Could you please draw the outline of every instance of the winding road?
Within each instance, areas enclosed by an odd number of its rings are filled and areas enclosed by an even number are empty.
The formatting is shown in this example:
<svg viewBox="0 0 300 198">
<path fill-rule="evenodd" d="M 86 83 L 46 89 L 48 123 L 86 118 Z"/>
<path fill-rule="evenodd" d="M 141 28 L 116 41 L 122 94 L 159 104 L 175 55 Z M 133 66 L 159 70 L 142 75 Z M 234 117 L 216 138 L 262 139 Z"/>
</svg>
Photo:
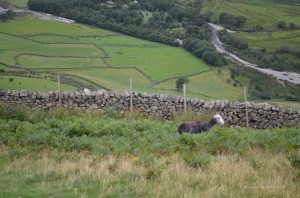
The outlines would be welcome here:
<svg viewBox="0 0 300 198">
<path fill-rule="evenodd" d="M 226 49 L 221 42 L 218 37 L 218 31 L 223 30 L 224 28 L 220 26 L 210 23 L 208 23 L 210 26 L 212 30 L 212 43 L 216 48 L 218 52 L 222 53 L 227 55 L 240 64 L 241 64 L 247 67 L 250 67 L 266 74 L 268 74 L 276 77 L 277 79 L 282 80 L 288 81 L 294 84 L 300 84 L 300 74 L 298 73 L 282 71 L 276 71 L 271 69 L 261 68 L 260 68 L 255 64 L 250 63 L 242 59 L 228 51 Z M 233 33 L 233 31 L 227 30 L 228 31 Z"/>
</svg>

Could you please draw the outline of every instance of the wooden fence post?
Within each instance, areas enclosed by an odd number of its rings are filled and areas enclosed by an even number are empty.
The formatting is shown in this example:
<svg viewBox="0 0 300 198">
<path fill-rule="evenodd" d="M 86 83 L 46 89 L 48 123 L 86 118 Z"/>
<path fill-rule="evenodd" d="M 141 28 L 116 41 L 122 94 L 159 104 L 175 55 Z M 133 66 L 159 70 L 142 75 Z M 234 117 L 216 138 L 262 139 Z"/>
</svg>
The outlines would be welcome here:
<svg viewBox="0 0 300 198">
<path fill-rule="evenodd" d="M 133 109 L 133 100 L 132 102 L 133 98 L 133 93 L 132 82 L 132 78 L 130 78 L 130 116 L 131 116 Z"/>
<path fill-rule="evenodd" d="M 187 110 L 186 99 L 186 86 L 187 85 L 183 84 L 183 90 L 184 104 L 184 110 L 185 116 L 187 114 Z"/>
<path fill-rule="evenodd" d="M 246 87 L 244 87 L 244 91 L 245 103 L 246 119 L 246 125 L 248 129 L 249 127 L 248 112 L 247 104 L 247 100 Z"/>
<path fill-rule="evenodd" d="M 62 105 L 61 96 L 61 87 L 60 80 L 60 76 L 58 73 L 58 93 L 59 103 L 59 107 L 60 109 Z"/>
</svg>

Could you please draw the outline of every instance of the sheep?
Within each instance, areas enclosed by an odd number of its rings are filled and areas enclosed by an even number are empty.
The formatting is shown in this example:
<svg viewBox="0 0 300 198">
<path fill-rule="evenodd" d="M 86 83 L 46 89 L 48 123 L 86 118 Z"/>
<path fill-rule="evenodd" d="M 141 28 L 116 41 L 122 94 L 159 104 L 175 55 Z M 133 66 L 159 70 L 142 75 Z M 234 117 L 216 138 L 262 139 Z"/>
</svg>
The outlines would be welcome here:
<svg viewBox="0 0 300 198">
<path fill-rule="evenodd" d="M 185 133 L 190 133 L 195 134 L 203 132 L 208 132 L 213 125 L 218 124 L 223 125 L 224 123 L 224 122 L 223 118 L 219 115 L 214 115 L 212 119 L 208 122 L 187 122 L 183 123 L 178 127 L 178 131 L 180 134 Z"/>
</svg>

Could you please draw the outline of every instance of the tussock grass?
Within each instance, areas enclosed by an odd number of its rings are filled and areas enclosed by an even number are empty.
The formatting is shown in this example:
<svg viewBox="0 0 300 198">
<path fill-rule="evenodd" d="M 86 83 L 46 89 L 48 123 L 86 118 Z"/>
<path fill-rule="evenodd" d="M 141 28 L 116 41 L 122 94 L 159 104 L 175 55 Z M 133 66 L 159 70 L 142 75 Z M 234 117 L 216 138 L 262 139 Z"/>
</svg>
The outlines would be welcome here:
<svg viewBox="0 0 300 198">
<path fill-rule="evenodd" d="M 203 168 L 198 167 L 194 168 L 189 166 L 181 159 L 174 155 L 157 158 L 153 160 L 150 167 L 136 161 L 130 156 L 119 156 L 109 155 L 105 157 L 94 156 L 76 152 L 58 153 L 64 156 L 61 160 L 57 160 L 54 153 L 41 152 L 39 158 L 28 157 L 28 156 L 16 159 L 12 159 L 11 163 L 4 165 L 0 174 L 2 178 L 7 179 L 7 183 L 1 182 L 0 188 L 4 195 L 18 195 L 26 196 L 26 187 L 34 186 L 33 193 L 50 192 L 55 189 L 56 193 L 63 193 L 69 196 L 80 197 L 122 197 L 126 196 L 137 197 L 215 197 L 223 196 L 230 197 L 296 197 L 300 195 L 300 189 L 298 183 L 293 180 L 297 173 L 297 169 L 292 166 L 285 153 L 279 153 L 275 154 L 271 152 L 258 149 L 248 150 L 246 155 L 242 157 L 236 154 L 222 155 L 217 155 L 207 167 Z M 6 152 L 8 148 L 2 147 L 2 151 Z"/>
</svg>

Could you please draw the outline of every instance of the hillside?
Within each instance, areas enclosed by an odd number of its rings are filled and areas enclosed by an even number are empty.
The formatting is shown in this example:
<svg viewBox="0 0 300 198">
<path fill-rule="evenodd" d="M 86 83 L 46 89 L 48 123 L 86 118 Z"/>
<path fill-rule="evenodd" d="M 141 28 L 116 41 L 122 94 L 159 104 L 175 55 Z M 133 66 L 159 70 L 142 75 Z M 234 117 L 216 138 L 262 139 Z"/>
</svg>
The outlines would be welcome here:
<svg viewBox="0 0 300 198">
<path fill-rule="evenodd" d="M 245 25 L 240 29 L 248 31 L 251 26 L 251 20 L 255 20 L 261 27 L 272 30 L 268 24 L 272 24 L 276 30 L 276 21 L 272 20 L 265 16 L 269 23 L 262 23 L 261 19 L 253 17 L 255 13 L 259 15 L 259 7 L 263 8 L 273 5 L 274 9 L 278 9 L 278 15 L 285 16 L 293 9 L 292 13 L 297 12 L 297 6 L 270 1 L 239 1 L 235 2 L 227 1 L 159 1 L 150 1 L 146 4 L 123 1 L 127 6 L 116 4 L 110 8 L 101 1 L 97 1 L 93 7 L 92 1 L 86 1 L 72 10 L 62 9 L 57 0 L 49 2 L 45 0 L 32 0 L 28 2 L 31 8 L 65 17 L 72 18 L 80 22 L 106 28 L 117 32 L 93 28 L 77 24 L 68 25 L 36 20 L 31 21 L 20 15 L 22 19 L 9 21 L 1 24 L 5 34 L 1 34 L 3 40 L 6 44 L 2 58 L 3 69 L 13 71 L 28 70 L 40 74 L 40 78 L 46 77 L 49 72 L 62 74 L 63 82 L 78 88 L 88 87 L 92 89 L 104 88 L 119 91 L 128 90 L 128 84 L 129 78 L 133 78 L 135 90 L 140 92 L 163 93 L 177 95 L 182 94 L 175 89 L 176 80 L 180 77 L 188 77 L 190 81 L 188 85 L 188 97 L 194 97 L 206 99 L 217 99 L 222 98 L 234 100 L 242 100 L 242 86 L 248 87 L 251 99 L 274 99 L 299 101 L 300 87 L 285 82 L 284 86 L 274 78 L 265 77 L 261 74 L 259 79 L 253 79 L 252 71 L 240 72 L 236 64 L 218 54 L 209 42 L 210 36 L 210 31 L 205 21 L 213 20 L 217 23 L 218 15 L 228 5 L 233 8 L 241 9 L 247 19 Z M 291 55 L 278 55 L 286 67 L 280 66 L 281 70 L 286 69 L 292 71 L 297 67 L 299 60 L 295 57 L 297 50 L 297 37 L 289 38 Z M 173 43 L 179 38 L 184 41 L 183 48 L 171 47 L 160 43 L 177 46 L 178 42 Z M 275 17 L 279 20 L 293 19 L 293 23 L 297 26 L 299 19 L 296 15 L 290 18 Z M 256 46 L 248 40 L 251 49 L 259 47 L 269 53 L 269 49 L 262 46 Z M 118 32 L 137 37 L 155 41 L 155 43 L 127 36 Z M 247 38 L 242 33 L 234 35 L 239 39 Z M 79 8 L 84 10 L 83 13 L 91 11 L 85 15 L 81 15 L 77 12 Z M 278 46 L 287 39 L 282 37 L 282 41 L 274 40 Z M 243 8 L 251 6 L 252 12 L 246 12 Z M 21 44 L 23 49 L 15 48 L 16 42 Z M 125 19 L 130 14 L 136 21 Z M 22 73 L 23 77 L 28 77 L 32 74 Z M 14 4 L 21 3 L 25 1 L 13 1 Z M 108 17 L 107 23 L 103 22 L 104 17 Z M 17 89 L 25 89 L 20 86 L 13 86 Z M 45 90 L 44 81 L 40 89 Z M 33 46 L 31 50 L 22 50 L 28 49 L 28 45 Z M 213 14 L 207 11 L 213 7 Z M 94 8 L 102 10 L 94 13 Z M 73 3 L 73 0 L 63 2 Z M 290 105 L 297 106 L 298 102 Z M 147 12 L 140 13 L 141 9 Z M 5 50 L 9 45 L 9 51 Z M 257 61 L 250 57 L 251 61 Z M 198 15 L 199 10 L 202 14 Z M 266 42 L 272 43 L 272 40 Z M 276 69 L 280 67 L 271 67 Z"/>
</svg>

